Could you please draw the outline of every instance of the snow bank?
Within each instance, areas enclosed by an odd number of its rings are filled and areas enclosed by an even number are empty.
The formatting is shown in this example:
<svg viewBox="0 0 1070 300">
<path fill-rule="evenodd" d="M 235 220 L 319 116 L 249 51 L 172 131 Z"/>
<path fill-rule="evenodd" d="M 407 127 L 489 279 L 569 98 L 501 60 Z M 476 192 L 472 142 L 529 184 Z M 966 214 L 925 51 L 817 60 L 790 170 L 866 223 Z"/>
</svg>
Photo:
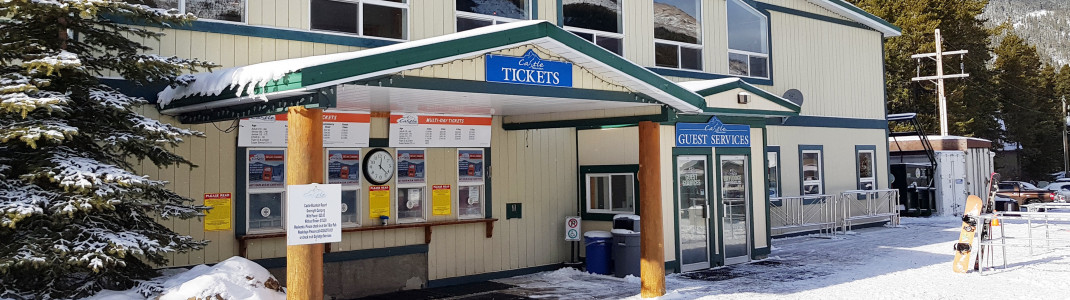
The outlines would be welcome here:
<svg viewBox="0 0 1070 300">
<path fill-rule="evenodd" d="M 213 266 L 199 265 L 187 271 L 158 278 L 142 284 L 142 289 L 146 286 L 156 286 L 163 290 L 156 295 L 152 295 L 149 299 L 168 300 L 207 299 L 231 299 L 282 300 L 286 299 L 285 290 L 275 278 L 264 268 L 256 263 L 241 257 L 235 256 Z M 94 300 L 113 299 L 147 299 L 138 293 L 139 287 L 125 291 L 103 291 L 88 299 Z"/>
</svg>

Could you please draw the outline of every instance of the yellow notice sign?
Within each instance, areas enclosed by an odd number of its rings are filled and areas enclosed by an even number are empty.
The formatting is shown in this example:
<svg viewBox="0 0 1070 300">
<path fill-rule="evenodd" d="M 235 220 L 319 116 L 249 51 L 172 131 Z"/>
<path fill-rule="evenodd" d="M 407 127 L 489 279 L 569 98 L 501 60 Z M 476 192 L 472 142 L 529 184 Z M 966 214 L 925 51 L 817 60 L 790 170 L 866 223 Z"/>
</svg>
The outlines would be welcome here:
<svg viewBox="0 0 1070 300">
<path fill-rule="evenodd" d="M 210 194 L 204 194 L 204 205 L 213 208 L 207 212 L 204 218 L 204 231 L 224 231 L 231 230 L 232 216 L 232 205 L 231 203 L 232 197 L 231 193 L 214 193 Z"/>
<path fill-rule="evenodd" d="M 381 216 L 390 216 L 390 186 L 369 186 L 369 217 L 373 219 L 377 219 Z"/>
<path fill-rule="evenodd" d="M 432 201 L 433 215 L 451 215 L 451 185 L 432 185 Z"/>
</svg>

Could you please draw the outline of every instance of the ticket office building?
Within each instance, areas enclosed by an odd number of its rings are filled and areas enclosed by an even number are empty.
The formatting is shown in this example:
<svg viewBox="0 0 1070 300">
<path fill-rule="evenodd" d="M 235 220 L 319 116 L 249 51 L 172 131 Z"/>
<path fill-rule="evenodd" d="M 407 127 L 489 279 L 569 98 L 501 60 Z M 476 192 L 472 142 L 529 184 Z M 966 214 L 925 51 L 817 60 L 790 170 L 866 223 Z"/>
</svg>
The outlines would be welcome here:
<svg viewBox="0 0 1070 300">
<path fill-rule="evenodd" d="M 899 34 L 895 28 L 840 1 L 606 1 L 586 16 L 577 1 L 497 1 L 518 4 L 522 13 L 514 18 L 465 6 L 465 1 L 291 1 L 292 10 L 274 10 L 250 1 L 235 22 L 199 21 L 188 27 L 165 30 L 169 35 L 155 45 L 161 54 L 206 58 L 232 68 L 199 75 L 194 85 L 158 94 L 159 118 L 189 125 L 208 134 L 176 149 L 202 166 L 192 170 L 156 169 L 146 165 L 144 172 L 174 182 L 174 187 L 196 199 L 208 193 L 233 193 L 232 228 L 207 232 L 202 221 L 172 221 L 175 230 L 213 241 L 205 250 L 174 256 L 175 266 L 217 262 L 238 254 L 280 271 L 285 262 L 284 171 L 285 147 L 246 144 L 240 135 L 255 123 L 297 105 L 362 119 L 347 125 L 364 128 L 339 144 L 324 143 L 324 180 L 343 184 L 343 241 L 331 244 L 324 257 L 329 278 L 350 278 L 325 288 L 328 295 L 351 297 L 399 289 L 452 284 L 555 268 L 571 258 L 571 244 L 562 237 L 565 216 L 582 215 L 584 231 L 608 229 L 613 214 L 638 212 L 641 205 L 661 205 L 666 266 L 671 271 L 691 270 L 761 258 L 770 252 L 770 197 L 830 193 L 861 187 L 887 188 L 887 153 L 885 140 L 882 38 Z M 482 144 L 400 144 L 404 116 L 457 118 L 478 121 Z M 660 123 L 661 199 L 640 199 L 638 171 L 640 137 L 635 124 L 645 121 Z M 743 131 L 719 140 L 747 138 L 746 145 L 706 144 L 680 135 L 681 124 Z M 333 27 L 327 18 L 313 18 L 332 5 L 357 8 L 355 27 Z M 375 179 L 364 171 L 372 154 L 390 158 L 391 175 Z M 693 16 L 691 25 L 669 24 L 649 17 L 669 12 Z M 602 28 L 580 20 L 606 15 L 617 16 L 613 26 Z M 791 90 L 806 95 L 806 102 L 778 96 Z M 870 164 L 870 173 L 859 172 L 859 161 Z M 442 131 L 456 127 L 434 127 L 431 138 Z M 391 14 L 373 14 L 379 8 Z"/>
</svg>

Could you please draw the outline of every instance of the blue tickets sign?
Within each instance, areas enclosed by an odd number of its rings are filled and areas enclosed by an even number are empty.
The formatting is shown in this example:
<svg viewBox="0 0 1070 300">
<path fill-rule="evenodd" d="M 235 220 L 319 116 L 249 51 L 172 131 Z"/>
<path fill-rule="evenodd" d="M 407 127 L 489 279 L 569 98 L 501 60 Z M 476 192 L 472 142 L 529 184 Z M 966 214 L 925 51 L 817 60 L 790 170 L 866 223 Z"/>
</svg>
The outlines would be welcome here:
<svg viewBox="0 0 1070 300">
<path fill-rule="evenodd" d="M 750 125 L 729 125 L 723 124 L 717 117 L 712 117 L 708 123 L 676 123 L 676 147 L 750 147 Z"/>
<path fill-rule="evenodd" d="M 519 57 L 492 55 L 486 55 L 485 71 L 486 81 L 491 82 L 552 86 L 561 87 L 572 87 L 572 63 L 542 60 L 534 51 L 529 49 L 523 57 Z"/>
</svg>

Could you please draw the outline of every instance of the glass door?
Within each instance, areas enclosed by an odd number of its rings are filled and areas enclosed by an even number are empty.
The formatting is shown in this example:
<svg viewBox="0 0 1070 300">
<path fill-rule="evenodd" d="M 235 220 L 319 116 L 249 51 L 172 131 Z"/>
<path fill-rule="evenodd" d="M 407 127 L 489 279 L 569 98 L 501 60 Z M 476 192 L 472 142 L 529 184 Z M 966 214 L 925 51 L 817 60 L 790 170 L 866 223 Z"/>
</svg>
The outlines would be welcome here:
<svg viewBox="0 0 1070 300">
<path fill-rule="evenodd" d="M 679 210 L 680 252 L 681 271 L 687 271 L 710 268 L 709 246 L 709 212 L 707 174 L 708 159 L 705 155 L 682 155 L 677 157 L 677 173 Z"/>
<path fill-rule="evenodd" d="M 747 165 L 747 156 L 741 155 L 724 155 L 719 158 L 720 166 L 721 200 L 723 208 L 722 225 L 723 246 L 725 257 L 725 265 L 749 261 L 749 248 L 748 204 L 749 193 Z"/>
</svg>

